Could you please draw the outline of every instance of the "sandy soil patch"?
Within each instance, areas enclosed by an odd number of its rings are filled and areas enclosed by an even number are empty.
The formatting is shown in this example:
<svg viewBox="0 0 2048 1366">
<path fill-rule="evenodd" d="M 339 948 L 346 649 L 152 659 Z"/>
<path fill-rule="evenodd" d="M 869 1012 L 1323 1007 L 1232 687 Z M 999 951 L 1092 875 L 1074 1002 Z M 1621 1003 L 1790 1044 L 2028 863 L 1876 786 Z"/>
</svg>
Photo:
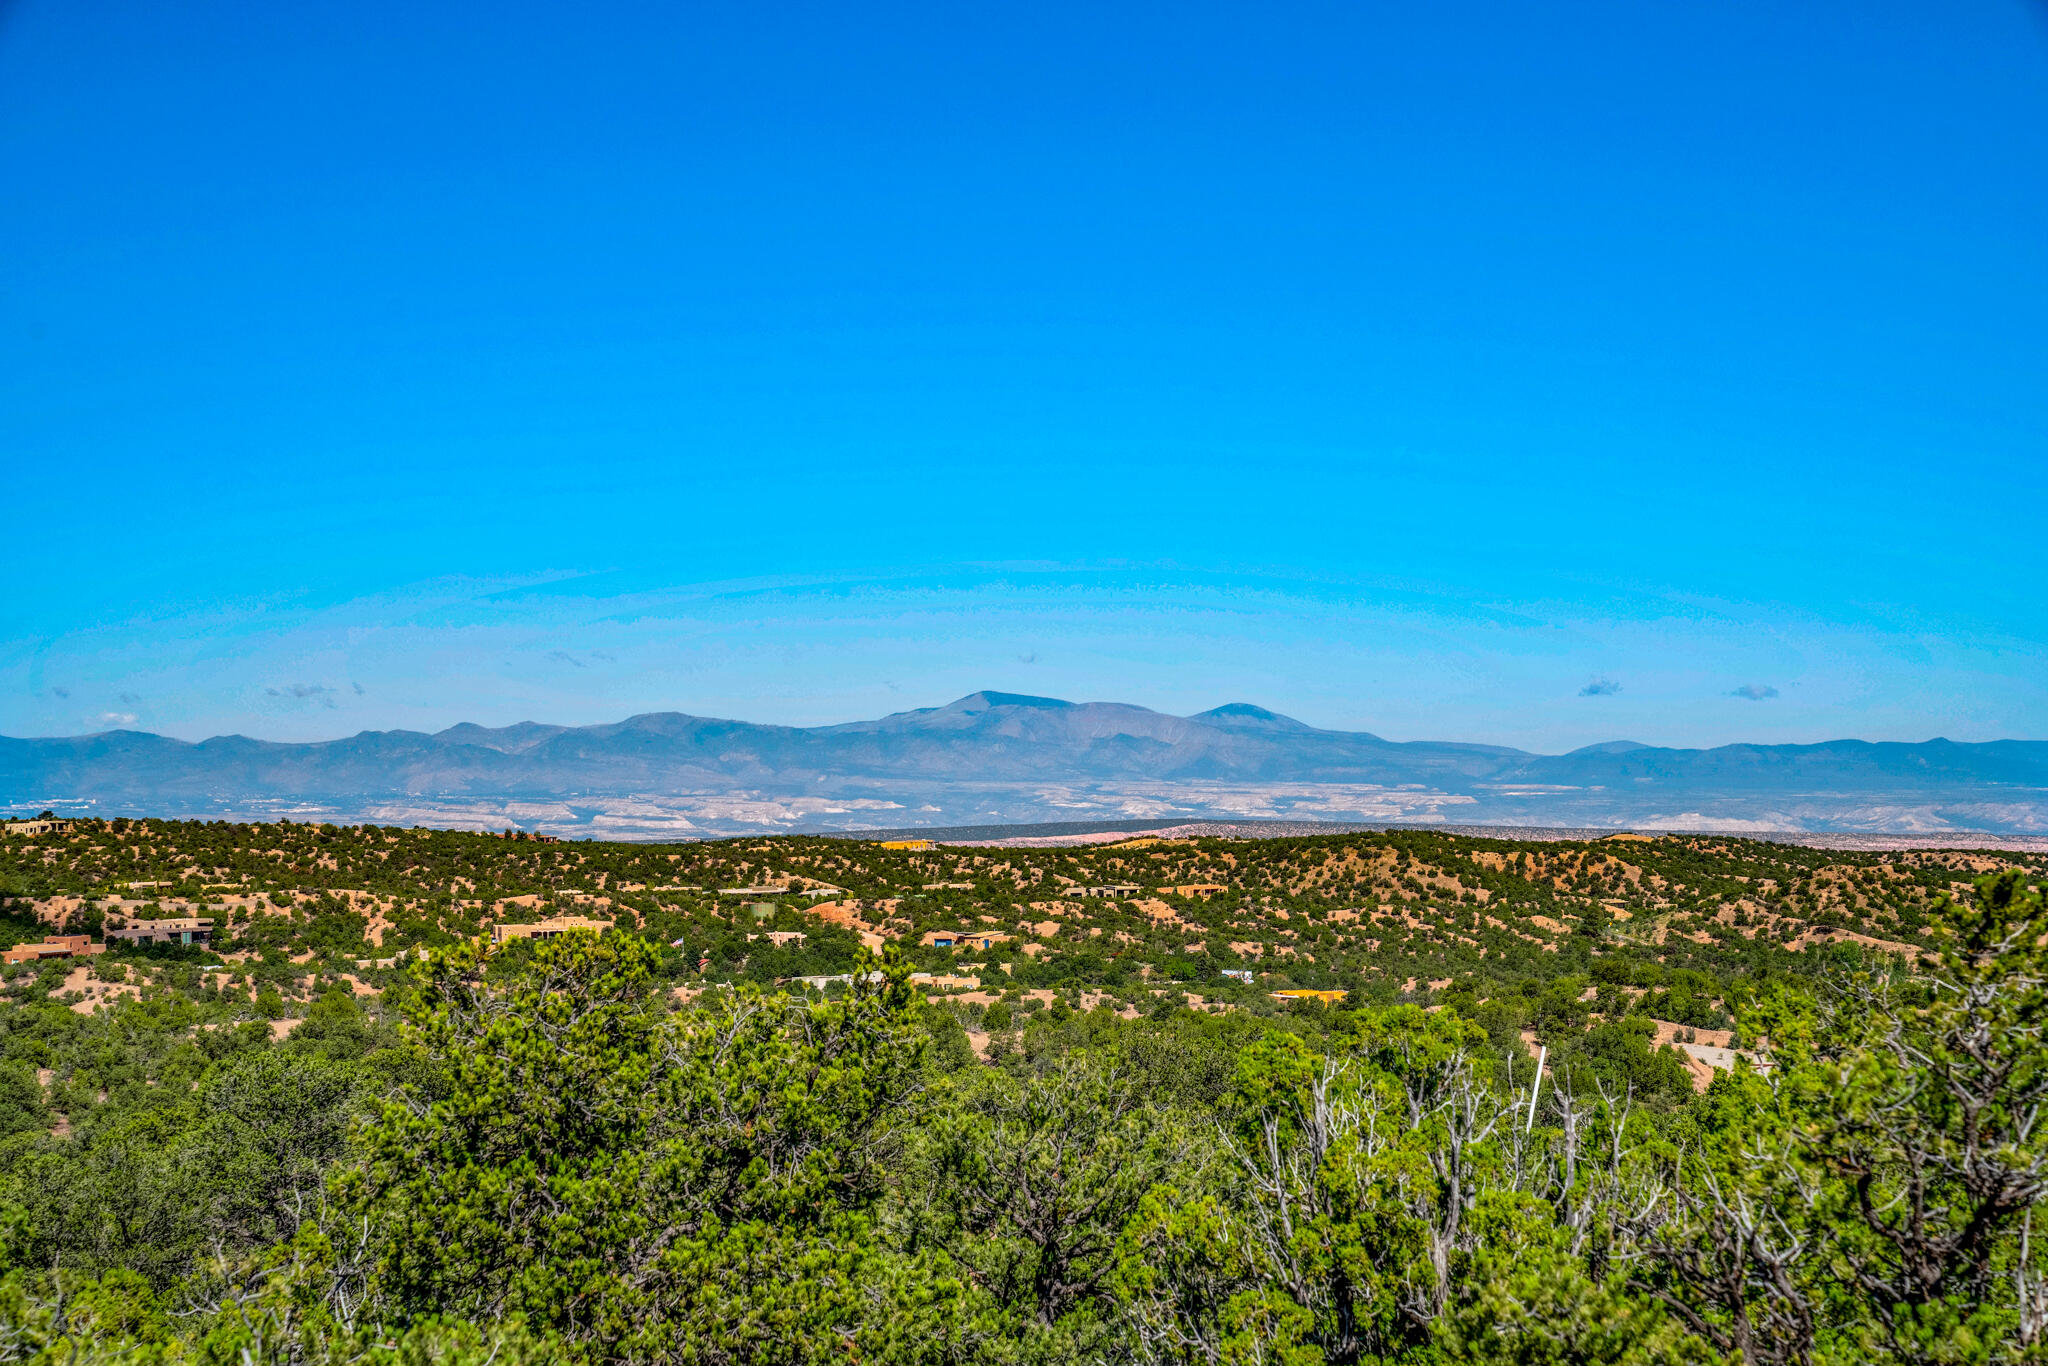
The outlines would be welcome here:
<svg viewBox="0 0 2048 1366">
<path fill-rule="evenodd" d="M 860 916 L 861 905 L 856 901 L 841 901 L 835 900 L 815 904 L 805 909 L 827 923 L 853 931 L 865 947 L 878 950 L 884 945 L 887 936 Z M 886 916 L 896 903 L 890 902 L 881 907 L 881 914 Z"/>
<path fill-rule="evenodd" d="M 1934 957 L 1931 953 L 1917 946 L 1876 938 L 1855 932 L 1840 930 L 1823 931 L 1810 926 L 1784 945 L 1788 951 L 1801 952 L 1812 945 L 1842 942 L 1852 942 L 1885 952 L 1910 957 Z"/>
<path fill-rule="evenodd" d="M 1669 1044 L 1677 1044 L 1677 1035 L 1690 1033 L 1697 1040 L 1716 1049 L 1730 1049 L 1735 1046 L 1735 1030 L 1697 1030 L 1688 1024 L 1672 1024 L 1667 1020 L 1650 1019 L 1657 1028 L 1657 1037 L 1650 1041 L 1652 1049 L 1662 1049 Z"/>
<path fill-rule="evenodd" d="M 81 966 L 72 969 L 67 975 L 61 987 L 62 992 L 81 992 L 82 999 L 69 1005 L 70 1011 L 83 1015 L 90 1015 L 103 1006 L 112 1007 L 124 999 L 139 999 L 140 987 L 128 982 L 115 983 L 102 981 L 93 976 L 89 967 Z"/>
</svg>

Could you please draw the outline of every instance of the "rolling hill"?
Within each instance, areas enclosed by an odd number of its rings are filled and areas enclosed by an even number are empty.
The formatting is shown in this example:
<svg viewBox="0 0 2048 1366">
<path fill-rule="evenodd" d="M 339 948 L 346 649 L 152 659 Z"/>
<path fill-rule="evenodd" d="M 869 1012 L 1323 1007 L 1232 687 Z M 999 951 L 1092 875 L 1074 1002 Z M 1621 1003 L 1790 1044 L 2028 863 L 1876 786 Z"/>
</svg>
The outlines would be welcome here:
<svg viewBox="0 0 2048 1366">
<path fill-rule="evenodd" d="M 64 738 L 0 739 L 0 802 L 9 807 L 55 803 L 168 814 L 239 814 L 302 803 L 334 818 L 408 810 L 471 824 L 532 823 L 515 808 L 539 803 L 542 822 L 589 823 L 628 806 L 674 818 L 653 825 L 670 834 L 1113 816 L 1212 816 L 1691 828 L 2048 833 L 2048 741 L 1738 745 L 1686 750 L 1612 741 L 1556 756 L 1450 741 L 1390 741 L 1369 733 L 1323 730 L 1244 702 L 1184 717 L 1133 706 L 980 691 L 946 705 L 826 727 L 785 727 L 662 712 L 594 726 L 460 724 L 434 734 L 390 730 L 313 743 L 276 743 L 229 735 L 195 743 L 130 730 Z"/>
</svg>

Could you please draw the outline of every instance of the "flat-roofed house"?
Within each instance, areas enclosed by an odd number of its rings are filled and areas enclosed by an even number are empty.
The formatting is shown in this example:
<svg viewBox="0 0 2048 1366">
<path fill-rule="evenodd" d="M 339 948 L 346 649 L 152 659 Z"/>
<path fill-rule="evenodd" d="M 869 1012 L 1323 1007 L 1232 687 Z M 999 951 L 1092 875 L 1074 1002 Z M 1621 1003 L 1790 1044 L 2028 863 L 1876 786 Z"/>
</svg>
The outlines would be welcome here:
<svg viewBox="0 0 2048 1366">
<path fill-rule="evenodd" d="M 855 980 L 855 974 L 849 973 L 801 976 L 784 980 L 803 983 L 807 987 L 820 990 L 833 983 L 852 984 Z M 886 974 L 879 970 L 871 970 L 865 976 L 863 980 L 869 983 L 876 983 L 885 980 Z"/>
<path fill-rule="evenodd" d="M 51 959 L 97 955 L 106 952 L 105 944 L 92 942 L 88 936 L 80 935 L 47 936 L 41 943 L 17 945 L 0 953 L 0 961 L 10 965 Z"/>
<path fill-rule="evenodd" d="M 920 944 L 931 947 L 960 948 L 974 947 L 988 949 L 999 943 L 1009 942 L 1011 935 L 1007 932 L 983 930 L 968 930 L 950 931 L 943 930 L 926 932 L 920 939 Z"/>
<path fill-rule="evenodd" d="M 63 834 L 71 832 L 75 822 L 64 818 L 39 817 L 27 820 L 12 820 L 0 822 L 0 833 L 15 835 L 34 836 L 48 834 Z"/>
<path fill-rule="evenodd" d="M 492 927 L 493 942 L 501 945 L 519 939 L 551 939 L 569 931 L 584 930 L 601 933 L 611 928 L 611 923 L 581 916 L 556 916 L 539 922 L 519 924 L 497 924 Z"/>
<path fill-rule="evenodd" d="M 136 921 L 123 928 L 106 930 L 105 938 L 138 945 L 166 944 L 185 945 L 205 945 L 210 944 L 215 922 L 209 918 L 180 918 Z"/>
</svg>

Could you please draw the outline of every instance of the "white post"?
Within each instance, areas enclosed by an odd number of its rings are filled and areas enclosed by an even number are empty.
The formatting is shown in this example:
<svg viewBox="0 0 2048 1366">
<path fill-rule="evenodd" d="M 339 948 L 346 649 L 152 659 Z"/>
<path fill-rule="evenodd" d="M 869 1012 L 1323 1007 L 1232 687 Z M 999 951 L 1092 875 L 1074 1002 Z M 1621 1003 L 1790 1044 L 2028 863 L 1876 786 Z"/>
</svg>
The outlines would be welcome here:
<svg viewBox="0 0 2048 1366">
<path fill-rule="evenodd" d="M 1540 1049 L 1537 1070 L 1532 1087 L 1525 1133 L 1532 1131 L 1538 1096 L 1542 1080 L 1544 1063 L 1547 1057 L 1547 1044 Z"/>
</svg>

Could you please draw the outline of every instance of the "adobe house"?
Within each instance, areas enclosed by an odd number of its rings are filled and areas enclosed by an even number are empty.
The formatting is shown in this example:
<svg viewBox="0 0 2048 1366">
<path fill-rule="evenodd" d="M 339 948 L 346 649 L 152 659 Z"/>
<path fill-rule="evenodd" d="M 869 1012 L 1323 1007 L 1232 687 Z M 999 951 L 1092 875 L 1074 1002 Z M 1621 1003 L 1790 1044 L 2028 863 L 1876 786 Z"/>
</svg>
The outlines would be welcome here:
<svg viewBox="0 0 2048 1366">
<path fill-rule="evenodd" d="M 105 930 L 105 938 L 139 945 L 168 944 L 205 946 L 210 943 L 215 921 L 209 918 L 178 918 L 137 921 L 123 928 Z"/>
<path fill-rule="evenodd" d="M 810 988 L 820 990 L 833 983 L 852 984 L 856 975 L 849 973 L 804 976 L 787 979 L 778 979 L 782 981 L 799 982 Z M 879 970 L 872 970 L 865 975 L 864 981 L 873 983 L 885 980 L 886 974 Z"/>
<path fill-rule="evenodd" d="M 963 930 L 959 931 L 930 931 L 921 936 L 919 944 L 930 947 L 961 948 L 975 947 L 986 949 L 1010 940 L 1011 936 L 1008 932 L 980 930 Z"/>
<path fill-rule="evenodd" d="M 493 942 L 500 945 L 519 939 L 551 939 L 572 930 L 586 930 L 601 933 L 611 928 L 611 923 L 581 916 L 557 916 L 536 923 L 492 925 Z"/>
<path fill-rule="evenodd" d="M 80 935 L 49 936 L 41 943 L 17 945 L 0 953 L 0 961 L 8 965 L 52 959 L 100 955 L 106 951 L 106 944 L 92 942 L 88 936 Z"/>
<path fill-rule="evenodd" d="M 0 834 L 34 836 L 48 834 L 66 834 L 72 831 L 74 823 L 71 819 L 39 817 L 35 819 L 0 821 Z"/>
</svg>

